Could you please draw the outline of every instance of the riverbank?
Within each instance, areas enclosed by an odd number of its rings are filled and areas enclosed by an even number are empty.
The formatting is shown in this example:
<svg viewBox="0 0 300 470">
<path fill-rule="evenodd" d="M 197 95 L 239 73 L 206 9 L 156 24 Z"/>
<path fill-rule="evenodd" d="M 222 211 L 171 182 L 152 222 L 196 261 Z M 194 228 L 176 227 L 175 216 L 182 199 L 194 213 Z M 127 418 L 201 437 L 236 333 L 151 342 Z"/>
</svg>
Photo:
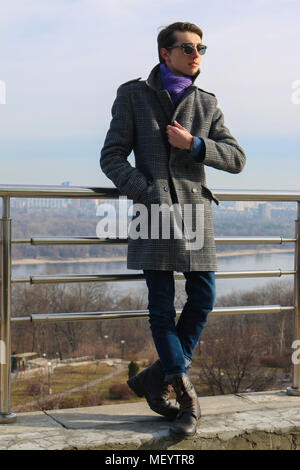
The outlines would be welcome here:
<svg viewBox="0 0 300 470">
<path fill-rule="evenodd" d="M 221 258 L 230 257 L 240 256 L 255 255 L 267 254 L 278 253 L 293 253 L 295 249 L 289 248 L 283 249 L 279 248 L 265 249 L 259 248 L 257 249 L 250 249 L 231 251 L 217 252 L 217 257 Z"/>
<path fill-rule="evenodd" d="M 60 259 L 56 260 L 47 258 L 43 258 L 33 259 L 29 258 L 21 259 L 16 259 L 12 260 L 12 265 L 28 265 L 61 264 L 86 263 L 109 262 L 122 262 L 126 261 L 126 257 L 90 257 L 88 258 L 82 258 Z"/>
<path fill-rule="evenodd" d="M 126 257 L 92 257 L 87 258 L 55 259 L 44 258 L 32 259 L 33 258 L 17 259 L 13 259 L 12 262 L 13 265 L 34 265 L 57 264 L 63 264 L 86 263 L 116 262 L 126 262 Z M 227 251 L 217 252 L 217 258 L 224 258 L 241 256 L 256 255 L 278 253 L 292 253 L 295 251 L 291 248 L 284 249 L 278 248 L 266 249 L 260 248 L 256 249 L 252 249 L 238 250 L 233 250 Z"/>
</svg>

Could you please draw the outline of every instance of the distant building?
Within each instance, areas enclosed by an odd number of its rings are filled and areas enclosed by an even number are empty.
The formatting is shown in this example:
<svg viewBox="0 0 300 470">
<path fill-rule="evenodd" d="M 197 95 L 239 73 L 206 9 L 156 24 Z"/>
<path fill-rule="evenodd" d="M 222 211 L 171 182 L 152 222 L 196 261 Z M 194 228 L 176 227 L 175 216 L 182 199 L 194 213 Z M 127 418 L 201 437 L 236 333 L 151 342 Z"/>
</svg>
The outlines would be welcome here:
<svg viewBox="0 0 300 470">
<path fill-rule="evenodd" d="M 271 219 L 271 205 L 267 203 L 260 203 L 258 209 L 258 214 L 261 218 L 269 220 Z"/>
<path fill-rule="evenodd" d="M 12 208 L 22 209 L 31 208 L 62 208 L 63 206 L 63 200 L 54 198 L 49 199 L 41 198 L 12 198 L 11 205 Z"/>
<path fill-rule="evenodd" d="M 30 360 L 34 357 L 38 355 L 36 352 L 29 352 L 25 353 L 13 354 L 11 356 L 11 368 L 12 372 L 16 370 L 25 370 L 28 364 L 27 364 L 29 359 Z"/>
<path fill-rule="evenodd" d="M 82 200 L 78 199 L 73 199 L 71 203 L 72 207 L 75 208 L 80 208 L 81 206 L 81 204 Z"/>
<path fill-rule="evenodd" d="M 245 211 L 247 209 L 253 209 L 257 208 L 258 203 L 255 201 L 236 201 L 235 203 L 235 207 L 236 211 L 241 212 Z"/>
</svg>

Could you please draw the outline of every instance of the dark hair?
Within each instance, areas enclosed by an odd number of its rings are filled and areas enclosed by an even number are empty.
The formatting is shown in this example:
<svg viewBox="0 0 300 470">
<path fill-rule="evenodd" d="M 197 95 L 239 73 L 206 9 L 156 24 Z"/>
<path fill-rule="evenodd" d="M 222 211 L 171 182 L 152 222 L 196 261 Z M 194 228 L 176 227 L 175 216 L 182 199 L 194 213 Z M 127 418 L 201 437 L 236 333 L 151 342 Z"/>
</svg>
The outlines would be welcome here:
<svg viewBox="0 0 300 470">
<path fill-rule="evenodd" d="M 187 22 L 175 22 L 166 27 L 160 31 L 157 38 L 158 48 L 159 59 L 161 63 L 164 63 L 164 59 L 161 57 L 160 52 L 161 48 L 166 48 L 173 45 L 176 41 L 174 34 L 175 31 L 184 32 L 189 31 L 198 34 L 202 40 L 203 33 L 201 29 L 197 25 Z"/>
</svg>

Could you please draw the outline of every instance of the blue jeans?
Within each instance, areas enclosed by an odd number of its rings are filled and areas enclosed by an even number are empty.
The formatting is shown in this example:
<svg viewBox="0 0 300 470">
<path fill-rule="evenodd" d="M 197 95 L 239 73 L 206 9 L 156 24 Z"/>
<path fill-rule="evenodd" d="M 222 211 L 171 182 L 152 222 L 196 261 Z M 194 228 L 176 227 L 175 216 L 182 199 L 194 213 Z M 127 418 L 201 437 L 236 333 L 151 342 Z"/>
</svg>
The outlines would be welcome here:
<svg viewBox="0 0 300 470">
<path fill-rule="evenodd" d="M 191 363 L 194 349 L 199 339 L 206 322 L 208 314 L 213 308 L 216 296 L 215 279 L 215 272 L 196 271 L 186 272 L 183 273 L 186 279 L 185 288 L 187 295 L 187 300 L 183 308 L 177 324 L 175 323 L 176 311 L 174 307 L 175 285 L 173 271 L 144 270 L 148 291 L 148 299 L 149 321 L 154 342 L 165 373 L 165 380 L 168 381 L 175 375 L 180 375 L 187 372 L 187 367 Z"/>
</svg>

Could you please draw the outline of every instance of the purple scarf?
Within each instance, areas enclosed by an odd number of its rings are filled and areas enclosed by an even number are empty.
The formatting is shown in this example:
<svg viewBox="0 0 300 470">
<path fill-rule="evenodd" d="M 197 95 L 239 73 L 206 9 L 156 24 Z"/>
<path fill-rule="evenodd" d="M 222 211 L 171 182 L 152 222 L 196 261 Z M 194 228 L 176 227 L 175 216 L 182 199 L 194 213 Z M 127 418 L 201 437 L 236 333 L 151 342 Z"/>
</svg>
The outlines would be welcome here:
<svg viewBox="0 0 300 470">
<path fill-rule="evenodd" d="M 176 105 L 183 95 L 187 87 L 191 85 L 193 81 L 191 77 L 187 76 L 178 76 L 171 72 L 168 67 L 164 64 L 160 64 L 160 69 L 162 84 L 164 89 L 168 90 L 169 93 L 174 104 Z"/>
</svg>

